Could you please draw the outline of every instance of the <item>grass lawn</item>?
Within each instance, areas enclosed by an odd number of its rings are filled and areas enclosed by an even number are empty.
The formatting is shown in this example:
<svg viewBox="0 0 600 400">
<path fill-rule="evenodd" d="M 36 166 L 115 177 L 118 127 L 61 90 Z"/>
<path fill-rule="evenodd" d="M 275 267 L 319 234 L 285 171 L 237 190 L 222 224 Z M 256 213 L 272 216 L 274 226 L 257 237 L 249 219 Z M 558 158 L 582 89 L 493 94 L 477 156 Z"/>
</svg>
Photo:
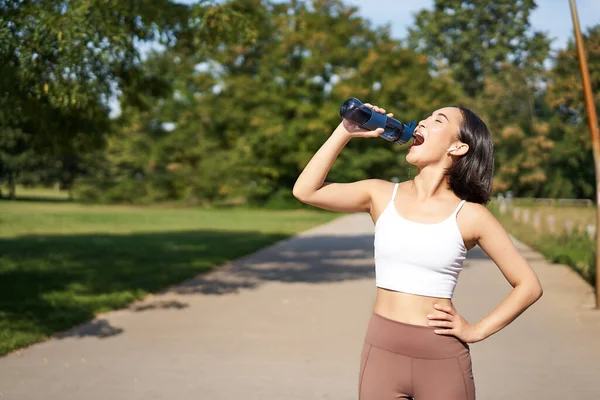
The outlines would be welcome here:
<svg viewBox="0 0 600 400">
<path fill-rule="evenodd" d="M 341 216 L 337 213 L 305 211 L 278 211 L 241 209 L 209 210 L 181 208 L 117 206 L 89 206 L 56 199 L 50 202 L 30 201 L 0 201 L 0 355 L 41 340 L 56 332 L 93 318 L 97 313 L 122 307 L 146 294 L 194 276 L 228 260 L 242 256 L 298 232 Z"/>
</svg>

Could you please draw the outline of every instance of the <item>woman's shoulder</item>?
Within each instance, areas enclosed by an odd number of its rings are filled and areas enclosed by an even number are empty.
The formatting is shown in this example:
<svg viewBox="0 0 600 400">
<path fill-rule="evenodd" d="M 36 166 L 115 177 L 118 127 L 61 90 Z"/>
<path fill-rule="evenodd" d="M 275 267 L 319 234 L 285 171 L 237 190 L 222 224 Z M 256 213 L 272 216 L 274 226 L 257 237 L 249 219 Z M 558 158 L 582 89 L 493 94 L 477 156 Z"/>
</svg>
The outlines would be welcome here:
<svg viewBox="0 0 600 400">
<path fill-rule="evenodd" d="M 391 197 L 393 193 L 395 186 L 398 185 L 397 193 L 400 193 L 406 190 L 410 186 L 409 181 L 399 182 L 398 183 L 381 179 L 372 179 L 372 187 L 375 194 L 384 197 Z"/>
<path fill-rule="evenodd" d="M 469 201 L 465 199 L 464 204 L 462 208 L 464 210 L 469 214 L 476 217 L 480 217 L 489 215 L 493 215 L 486 206 L 480 203 L 474 202 Z"/>
<path fill-rule="evenodd" d="M 383 179 L 374 178 L 370 179 L 366 179 L 361 182 L 363 182 L 369 186 L 369 188 L 376 192 L 381 191 L 392 191 L 394 187 L 395 183 L 390 181 L 385 180 Z"/>
<path fill-rule="evenodd" d="M 459 213 L 457 218 L 460 219 L 463 224 L 474 227 L 480 229 L 484 229 L 491 222 L 496 222 L 496 217 L 492 213 L 485 205 L 475 202 L 465 201 Z"/>
<path fill-rule="evenodd" d="M 382 207 L 390 201 L 393 195 L 394 188 L 396 184 L 395 182 L 389 181 L 382 179 L 368 179 L 369 191 L 370 191 L 372 203 L 377 210 L 380 206 Z M 398 184 L 399 187 L 398 192 L 401 191 L 400 187 L 402 187 L 403 183 Z"/>
<path fill-rule="evenodd" d="M 456 222 L 461 232 L 464 242 L 469 250 L 476 245 L 486 232 L 493 231 L 498 224 L 497 220 L 493 214 L 488 209 L 485 205 L 475 202 L 465 201 L 465 202 L 459 211 L 456 218 Z"/>
</svg>

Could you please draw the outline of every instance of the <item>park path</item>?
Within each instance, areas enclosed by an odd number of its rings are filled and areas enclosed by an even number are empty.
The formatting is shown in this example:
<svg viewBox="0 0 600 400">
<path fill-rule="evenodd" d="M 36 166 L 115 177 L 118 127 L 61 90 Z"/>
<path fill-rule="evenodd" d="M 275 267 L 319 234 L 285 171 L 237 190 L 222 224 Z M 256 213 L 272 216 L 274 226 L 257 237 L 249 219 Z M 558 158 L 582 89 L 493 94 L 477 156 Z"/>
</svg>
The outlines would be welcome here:
<svg viewBox="0 0 600 400">
<path fill-rule="evenodd" d="M 0 399 L 37 400 L 195 399 L 210 400 L 356 399 L 357 378 L 361 345 L 375 295 L 372 255 L 373 247 L 373 226 L 368 214 L 350 214 L 249 255 L 121 310 L 105 314 L 58 337 L 0 358 Z M 566 266 L 549 264 L 537 253 L 518 243 L 519 248 L 538 274 L 545 290 L 544 296 L 509 326 L 484 341 L 470 345 L 479 400 L 600 399 L 600 312 L 593 310 L 594 300 L 592 288 Z M 477 247 L 469 253 L 455 293 L 454 302 L 460 313 L 471 322 L 479 320 L 499 304 L 511 288 L 497 268 Z"/>
</svg>

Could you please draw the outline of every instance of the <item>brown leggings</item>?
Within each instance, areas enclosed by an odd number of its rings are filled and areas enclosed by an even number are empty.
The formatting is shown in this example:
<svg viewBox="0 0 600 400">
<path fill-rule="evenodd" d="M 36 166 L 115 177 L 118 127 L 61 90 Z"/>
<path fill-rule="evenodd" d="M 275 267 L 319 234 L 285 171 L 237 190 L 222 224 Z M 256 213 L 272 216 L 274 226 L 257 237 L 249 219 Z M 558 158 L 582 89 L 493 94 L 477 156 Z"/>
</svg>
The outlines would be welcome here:
<svg viewBox="0 0 600 400">
<path fill-rule="evenodd" d="M 359 400 L 380 400 L 403 399 L 426 400 L 475 400 L 475 390 L 469 345 L 454 336 L 436 334 L 433 330 L 441 328 L 409 324 L 389 319 L 373 312 L 369 323 L 361 356 L 359 380 Z"/>
</svg>

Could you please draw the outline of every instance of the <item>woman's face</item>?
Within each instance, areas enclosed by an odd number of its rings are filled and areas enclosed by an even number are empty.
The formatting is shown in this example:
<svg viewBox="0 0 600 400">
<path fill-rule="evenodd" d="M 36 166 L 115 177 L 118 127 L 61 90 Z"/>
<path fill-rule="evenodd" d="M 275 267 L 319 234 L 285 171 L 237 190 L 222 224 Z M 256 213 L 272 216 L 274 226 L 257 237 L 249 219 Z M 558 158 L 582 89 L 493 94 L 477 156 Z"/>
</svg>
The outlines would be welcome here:
<svg viewBox="0 0 600 400">
<path fill-rule="evenodd" d="M 458 108 L 452 107 L 446 107 L 435 111 L 430 116 L 425 119 L 420 121 L 415 131 L 415 135 L 421 135 L 423 139 L 414 139 L 409 149 L 406 159 L 409 163 L 421 167 L 437 164 L 444 167 L 450 166 L 452 162 L 452 155 L 458 156 L 464 154 L 468 150 L 468 146 L 462 143 L 457 139 L 462 121 L 462 113 Z M 446 150 L 452 147 L 456 147 L 459 149 L 448 152 Z"/>
</svg>

